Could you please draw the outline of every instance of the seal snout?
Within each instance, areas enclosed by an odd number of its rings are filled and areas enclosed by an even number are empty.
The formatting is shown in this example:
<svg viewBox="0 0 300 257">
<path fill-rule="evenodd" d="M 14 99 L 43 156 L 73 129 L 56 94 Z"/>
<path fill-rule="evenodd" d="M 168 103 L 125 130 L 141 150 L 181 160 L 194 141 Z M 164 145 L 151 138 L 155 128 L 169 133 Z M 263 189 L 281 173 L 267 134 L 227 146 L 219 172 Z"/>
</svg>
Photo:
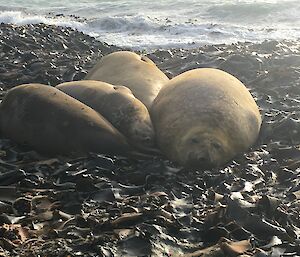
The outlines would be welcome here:
<svg viewBox="0 0 300 257">
<path fill-rule="evenodd" d="M 210 168 L 214 166 L 218 166 L 218 161 L 220 157 L 224 155 L 224 151 L 222 142 L 216 139 L 216 136 L 212 134 L 197 132 L 199 133 L 193 134 L 185 139 L 188 144 L 189 150 L 186 154 L 184 163 L 188 166 L 193 167 Z"/>
<path fill-rule="evenodd" d="M 153 125 L 149 123 L 144 121 L 144 123 L 138 120 L 135 122 L 135 126 L 132 127 L 131 134 L 132 138 L 136 139 L 132 141 L 134 141 L 138 144 L 140 144 L 147 147 L 153 146 L 155 145 L 154 140 L 155 136 L 154 135 L 154 131 L 152 126 Z"/>
<path fill-rule="evenodd" d="M 186 159 L 187 166 L 193 167 L 210 168 L 213 166 L 212 160 L 208 151 L 207 151 L 200 153 L 194 152 L 190 152 L 187 156 L 187 161 Z"/>
</svg>

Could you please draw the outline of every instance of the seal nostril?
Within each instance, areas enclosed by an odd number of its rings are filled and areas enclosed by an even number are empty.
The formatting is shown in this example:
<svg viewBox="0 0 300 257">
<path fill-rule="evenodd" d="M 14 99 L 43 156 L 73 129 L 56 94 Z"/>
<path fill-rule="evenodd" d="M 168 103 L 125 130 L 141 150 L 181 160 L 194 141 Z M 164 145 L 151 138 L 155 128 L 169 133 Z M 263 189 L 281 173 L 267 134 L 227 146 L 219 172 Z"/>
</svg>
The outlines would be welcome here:
<svg viewBox="0 0 300 257">
<path fill-rule="evenodd" d="M 212 164 L 211 165 L 211 161 L 210 158 L 206 156 L 199 157 L 193 156 L 195 157 L 190 156 L 188 163 L 188 166 L 193 167 L 210 168 Z"/>
<path fill-rule="evenodd" d="M 151 140 L 151 138 L 149 137 L 145 137 L 144 140 L 144 142 L 149 143 Z"/>
</svg>

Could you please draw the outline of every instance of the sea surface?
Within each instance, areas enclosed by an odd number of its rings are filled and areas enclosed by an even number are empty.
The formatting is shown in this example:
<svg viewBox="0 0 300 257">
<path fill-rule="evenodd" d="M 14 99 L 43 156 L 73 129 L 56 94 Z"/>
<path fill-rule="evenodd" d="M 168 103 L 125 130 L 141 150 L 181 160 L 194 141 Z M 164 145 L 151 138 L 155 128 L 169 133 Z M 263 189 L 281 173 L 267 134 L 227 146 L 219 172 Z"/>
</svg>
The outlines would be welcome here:
<svg viewBox="0 0 300 257">
<path fill-rule="evenodd" d="M 259 42 L 269 39 L 279 40 L 286 39 L 296 40 L 300 39 L 300 0 L 187 0 L 183 1 L 175 0 L 116 0 L 112 1 L 94 0 L 59 0 L 9 0 L 0 0 L 0 22 L 17 24 L 44 23 L 71 27 L 97 38 L 102 41 L 119 46 L 142 50 L 161 48 L 165 49 L 174 47 L 189 48 L 209 44 L 227 44 L 246 41 Z"/>
</svg>

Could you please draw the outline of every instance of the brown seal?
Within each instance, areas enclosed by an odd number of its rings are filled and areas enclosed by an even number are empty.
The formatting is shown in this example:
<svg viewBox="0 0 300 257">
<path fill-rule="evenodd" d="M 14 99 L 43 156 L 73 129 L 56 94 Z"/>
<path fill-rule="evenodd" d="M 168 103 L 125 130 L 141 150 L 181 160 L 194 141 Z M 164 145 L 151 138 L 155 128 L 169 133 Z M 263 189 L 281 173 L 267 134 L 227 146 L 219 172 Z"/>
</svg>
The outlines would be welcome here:
<svg viewBox="0 0 300 257">
<path fill-rule="evenodd" d="M 102 115 L 116 128 L 125 136 L 128 142 L 140 150 L 151 151 L 154 147 L 154 132 L 149 113 L 147 109 L 142 102 L 135 98 L 130 89 L 123 86 L 114 86 L 104 82 L 89 80 L 84 80 L 80 81 L 76 81 L 63 83 L 55 87 L 94 109 Z"/>
<path fill-rule="evenodd" d="M 26 84 L 15 87 L 8 91 L 0 106 L 0 128 L 2 135 L 11 139 L 20 144 L 25 144 L 42 153 L 54 155 L 60 154 L 65 155 L 76 154 L 83 154 L 88 152 L 109 153 L 126 153 L 130 148 L 125 138 L 103 117 L 91 108 L 53 87 L 40 84 Z"/>
<path fill-rule="evenodd" d="M 261 121 L 261 117 L 257 106 L 253 98 L 245 86 L 235 77 L 223 71 L 209 68 L 190 70 L 170 80 L 160 92 L 154 102 L 150 112 L 154 126 L 158 144 L 164 154 L 172 160 L 184 166 L 207 167 L 219 166 L 224 164 L 238 154 L 248 149 L 256 140 L 260 131 Z"/>
<path fill-rule="evenodd" d="M 91 80 L 96 80 L 106 82 L 115 85 L 122 85 L 127 87 L 131 90 L 135 97 L 145 104 L 148 109 L 160 90 L 169 80 L 167 76 L 148 58 L 144 56 L 142 57 L 135 53 L 127 51 L 118 51 L 103 57 L 93 68 L 84 79 Z"/>
</svg>

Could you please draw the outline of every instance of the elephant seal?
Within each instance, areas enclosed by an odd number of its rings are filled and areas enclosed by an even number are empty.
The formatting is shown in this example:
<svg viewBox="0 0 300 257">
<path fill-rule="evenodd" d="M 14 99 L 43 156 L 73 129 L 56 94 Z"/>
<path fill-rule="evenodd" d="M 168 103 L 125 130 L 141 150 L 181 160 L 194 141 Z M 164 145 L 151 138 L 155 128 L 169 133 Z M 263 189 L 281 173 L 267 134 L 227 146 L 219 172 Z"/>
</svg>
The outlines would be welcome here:
<svg viewBox="0 0 300 257">
<path fill-rule="evenodd" d="M 236 155 L 248 149 L 256 140 L 260 130 L 261 122 L 261 118 L 258 107 L 252 96 L 244 85 L 235 77 L 221 70 L 209 68 L 201 68 L 188 71 L 172 79 L 159 93 L 153 104 L 150 112 L 154 126 L 158 144 L 164 154 L 171 160 L 184 166 L 202 168 L 211 168 L 217 166 L 223 165 L 230 160 Z"/>
<path fill-rule="evenodd" d="M 15 141 L 20 144 L 25 144 L 44 154 L 57 155 L 72 155 L 85 154 L 89 152 L 108 153 L 112 154 L 125 153 L 131 149 L 126 140 L 107 120 L 91 108 L 53 87 L 40 84 L 25 84 L 13 88 L 6 94 L 0 106 L 0 128 L 2 135 Z"/>
<path fill-rule="evenodd" d="M 86 80 L 97 80 L 109 83 L 115 85 L 122 85 L 127 87 L 131 90 L 135 97 L 139 99 L 149 109 L 153 101 L 162 87 L 169 81 L 168 77 L 148 58 L 144 56 L 142 57 L 135 53 L 127 51 L 118 51 L 120 52 L 115 52 L 103 57 L 92 69 L 85 77 Z"/>
<path fill-rule="evenodd" d="M 123 86 L 114 86 L 104 82 L 89 80 L 83 80 L 81 81 L 66 82 L 56 86 L 56 88 L 82 102 L 95 110 L 105 117 L 109 122 L 125 136 L 129 143 L 138 149 L 150 152 L 154 150 L 154 131 L 148 110 L 147 109 L 142 102 L 135 98 L 130 89 Z"/>
</svg>

